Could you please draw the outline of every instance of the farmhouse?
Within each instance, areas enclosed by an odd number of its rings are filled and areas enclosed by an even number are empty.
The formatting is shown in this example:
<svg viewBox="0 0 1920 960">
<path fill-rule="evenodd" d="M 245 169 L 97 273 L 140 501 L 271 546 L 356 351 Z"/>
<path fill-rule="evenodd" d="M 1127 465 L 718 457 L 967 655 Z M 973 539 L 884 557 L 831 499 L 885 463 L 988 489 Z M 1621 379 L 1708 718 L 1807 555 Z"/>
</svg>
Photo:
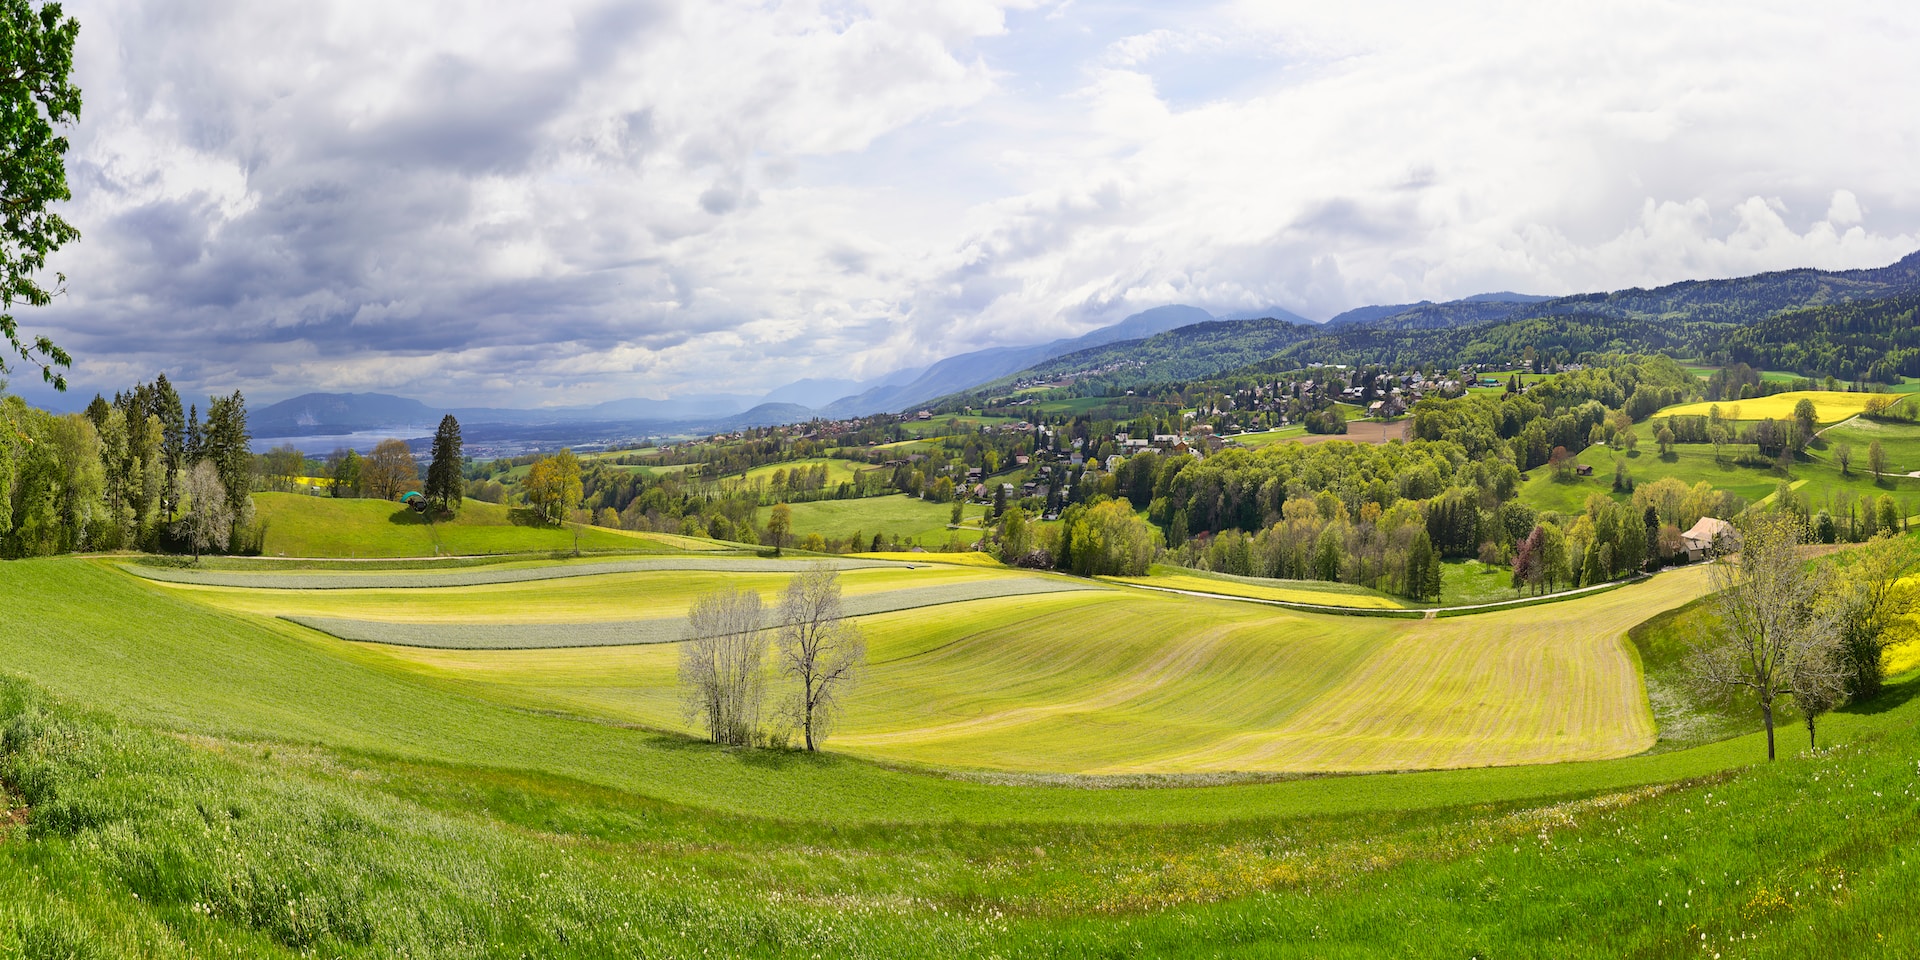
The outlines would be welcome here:
<svg viewBox="0 0 1920 960">
<path fill-rule="evenodd" d="M 1696 562 L 1702 559 L 1738 549 L 1740 538 L 1738 531 L 1727 521 L 1711 517 L 1703 517 L 1682 535 L 1690 562 Z"/>
</svg>

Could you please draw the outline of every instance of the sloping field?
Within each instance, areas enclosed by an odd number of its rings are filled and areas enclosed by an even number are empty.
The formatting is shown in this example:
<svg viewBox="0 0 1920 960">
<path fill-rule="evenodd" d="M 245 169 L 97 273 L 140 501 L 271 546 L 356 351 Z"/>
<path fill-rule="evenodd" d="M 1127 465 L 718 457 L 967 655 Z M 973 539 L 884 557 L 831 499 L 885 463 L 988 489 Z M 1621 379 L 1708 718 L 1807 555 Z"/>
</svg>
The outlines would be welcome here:
<svg viewBox="0 0 1920 960">
<path fill-rule="evenodd" d="M 1419 621 L 1346 618 L 1169 594 L 1111 590 L 1059 592 L 1080 582 L 1018 571 L 929 566 L 846 571 L 842 579 L 870 640 L 870 666 L 832 743 L 836 751 L 936 766 L 1051 773 L 1174 773 L 1404 770 L 1586 760 L 1630 755 L 1651 746 L 1655 733 L 1635 660 L 1622 636 L 1630 625 L 1705 592 L 1705 568 L 1684 569 L 1597 596 L 1455 620 Z M 565 711 L 670 729 L 685 729 L 676 684 L 678 618 L 693 596 L 722 582 L 744 583 L 770 596 L 784 584 L 784 575 L 644 572 L 559 581 L 411 591 L 257 591 L 195 586 L 170 589 L 238 613 L 295 617 L 336 635 L 445 649 L 365 648 L 389 662 L 528 709 Z M 596 649 L 472 649 L 650 643 Z M 645 596 L 645 617 L 633 617 L 637 596 Z"/>
<path fill-rule="evenodd" d="M 253 573 L 238 570 L 167 567 L 127 564 L 122 567 L 136 576 L 169 583 L 232 587 L 259 590 L 414 589 L 520 583 L 624 573 L 675 571 L 718 573 L 793 573 L 820 564 L 843 570 L 893 567 L 879 560 L 851 558 L 774 559 L 703 557 L 675 557 L 569 563 L 546 563 L 461 569 L 363 573 L 350 571 Z"/>
<path fill-rule="evenodd" d="M 1813 400 L 1816 412 L 1816 420 L 1821 423 L 1834 423 L 1862 413 L 1876 394 L 1862 392 L 1812 391 L 1795 391 L 1758 398 L 1712 402 L 1705 401 L 1668 407 L 1655 413 L 1654 418 L 1673 415 L 1692 416 L 1708 416 L 1713 406 L 1718 406 L 1723 417 L 1747 421 L 1766 419 L 1790 420 L 1799 399 Z"/>
<path fill-rule="evenodd" d="M 629 621 L 596 621 L 530 624 L 435 622 L 390 622 L 289 615 L 285 619 L 346 640 L 428 648 L 471 650 L 506 650 L 658 644 L 677 642 L 686 638 L 686 618 L 681 616 Z M 995 579 L 862 593 L 844 599 L 846 615 L 856 617 L 1002 597 L 1095 590 L 1100 588 L 1085 582 L 1062 579 Z M 779 624 L 777 607 L 767 607 L 764 626 L 771 628 Z"/>
<path fill-rule="evenodd" d="M 1756 737 L 1617 761 L 1161 790 L 1087 790 L 1078 786 L 1004 785 L 921 775 L 832 757 L 805 758 L 699 749 L 677 736 L 553 715 L 555 709 L 608 718 L 656 714 L 678 725 L 673 646 L 500 653 L 418 650 L 347 643 L 288 623 L 212 609 L 181 592 L 134 578 L 96 561 L 59 559 L 0 565 L 0 653 L 8 671 L 80 706 L 107 709 L 127 722 L 246 742 L 280 741 L 375 753 L 401 763 L 457 764 L 559 777 L 692 809 L 838 824 L 1134 824 L 1213 823 L 1281 816 L 1415 810 L 1627 787 L 1701 775 L 1751 763 L 1761 748 Z M 852 705 L 847 732 L 881 734 L 981 715 L 964 701 L 991 696 L 992 688 L 951 691 L 938 713 L 911 723 L 898 712 L 911 695 L 888 692 L 886 674 L 937 660 L 948 649 L 983 646 L 976 635 L 1020 636 L 1023 620 L 1059 621 L 1093 605 L 1162 602 L 1194 618 L 1213 615 L 1187 600 L 1085 592 L 969 603 L 967 618 L 899 613 L 866 618 L 874 650 L 867 691 Z M 1155 747 L 1161 731 L 1122 723 L 1104 726 L 1101 736 Z M 1824 723 L 1825 736 L 1846 737 L 1873 726 L 1877 718 L 1842 714 Z M 1419 624 L 1345 618 L 1338 625 L 1393 632 Z M 1213 602 L 1259 620 L 1265 608 Z M 963 659 L 988 667 L 1013 660 L 975 654 Z M 1097 651 L 1104 638 L 1083 629 L 1077 634 Z M 1645 594 L 1648 615 L 1669 598 Z M 885 706 L 889 716 L 863 719 Z"/>
<path fill-rule="evenodd" d="M 1826 448 L 1816 454 L 1826 461 L 1833 461 L 1837 444 L 1845 442 L 1851 447 L 1851 472 L 1858 474 L 1869 474 L 1871 466 L 1868 458 L 1871 443 L 1879 442 L 1888 461 L 1888 472 L 1903 475 L 1920 469 L 1920 423 L 1886 423 L 1860 418 L 1829 429 L 1820 434 Z"/>
<path fill-rule="evenodd" d="M 168 587 L 227 610 L 270 616 L 315 617 L 417 624 L 453 623 L 568 624 L 684 617 L 696 596 L 725 586 L 756 591 L 771 606 L 800 567 L 796 564 L 768 565 L 754 571 L 734 566 L 623 572 L 545 580 L 522 579 L 471 586 L 304 590 L 173 584 Z M 957 566 L 906 567 L 902 565 L 878 564 L 842 570 L 842 587 L 849 600 L 867 594 L 985 582 L 1063 584 L 1080 583 L 1065 577 L 1027 577 Z M 270 575 L 276 584 L 287 584 L 290 575 Z"/>
<path fill-rule="evenodd" d="M 1109 581 L 1175 590 L 1313 605 L 1362 609 L 1402 609 L 1410 604 L 1374 591 L 1343 584 L 1308 581 L 1259 580 L 1221 575 L 1202 575 L 1184 572 L 1171 572 L 1144 577 L 1102 577 Z"/>
<path fill-rule="evenodd" d="M 947 526 L 951 513 L 951 504 L 938 504 L 902 494 L 884 496 L 843 500 L 821 500 L 791 504 L 792 535 L 800 539 L 813 532 L 829 538 L 844 538 L 857 533 L 865 539 L 881 534 L 933 547 L 946 544 L 954 534 L 969 542 L 979 537 L 979 530 L 948 531 Z"/>
<path fill-rule="evenodd" d="M 295 557 L 421 557 L 439 554 L 490 554 L 569 551 L 576 547 L 573 529 L 516 523 L 507 507 L 468 499 L 455 519 L 431 523 L 410 508 L 382 500 L 338 499 L 301 494 L 261 493 L 254 496 L 259 518 L 266 524 L 264 555 Z M 694 549 L 726 550 L 732 547 L 695 539 L 586 527 L 579 531 L 578 544 L 581 550 L 645 553 L 674 553 Z"/>
</svg>

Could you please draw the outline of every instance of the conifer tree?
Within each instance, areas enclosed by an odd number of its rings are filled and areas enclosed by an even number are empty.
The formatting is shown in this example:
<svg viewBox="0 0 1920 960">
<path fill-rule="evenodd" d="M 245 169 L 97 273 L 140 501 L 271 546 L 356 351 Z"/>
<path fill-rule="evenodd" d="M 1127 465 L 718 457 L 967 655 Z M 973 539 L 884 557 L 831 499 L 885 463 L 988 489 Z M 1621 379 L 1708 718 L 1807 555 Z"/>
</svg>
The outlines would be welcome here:
<svg viewBox="0 0 1920 960">
<path fill-rule="evenodd" d="M 463 496 L 463 460 L 461 432 L 457 419 L 451 414 L 444 416 L 437 429 L 432 443 L 432 459 L 428 469 L 424 494 L 433 506 L 445 512 L 457 512 Z"/>
</svg>

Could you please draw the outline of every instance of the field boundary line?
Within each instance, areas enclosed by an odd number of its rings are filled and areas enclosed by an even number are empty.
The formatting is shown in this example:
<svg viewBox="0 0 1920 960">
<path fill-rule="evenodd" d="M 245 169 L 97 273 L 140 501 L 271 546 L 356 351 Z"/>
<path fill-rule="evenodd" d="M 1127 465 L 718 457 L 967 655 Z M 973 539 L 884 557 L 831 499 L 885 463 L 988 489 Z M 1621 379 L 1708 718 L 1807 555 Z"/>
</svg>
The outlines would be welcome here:
<svg viewBox="0 0 1920 960">
<path fill-rule="evenodd" d="M 422 624 L 301 615 L 280 615 L 276 619 L 311 629 L 344 641 L 426 649 L 496 651 L 537 650 L 653 645 L 685 641 L 686 617 L 669 617 L 576 623 L 518 624 L 451 622 Z M 957 603 L 1101 591 L 1105 585 L 1050 578 L 1018 581 L 993 580 L 854 595 L 844 601 L 845 615 L 852 618 L 889 614 Z M 769 611 L 763 629 L 778 628 L 777 612 Z M 1013 583 L 1023 584 L 1019 589 L 1006 589 Z"/>
<path fill-rule="evenodd" d="M 1101 581 L 1119 586 L 1210 599 L 1246 602 L 1341 616 L 1378 617 L 1405 619 L 1432 619 L 1550 603 L 1608 591 L 1649 579 L 1655 575 L 1642 573 L 1629 578 L 1538 596 L 1476 604 L 1441 607 L 1411 608 L 1376 608 L 1346 607 L 1216 593 L 1111 580 Z"/>
</svg>

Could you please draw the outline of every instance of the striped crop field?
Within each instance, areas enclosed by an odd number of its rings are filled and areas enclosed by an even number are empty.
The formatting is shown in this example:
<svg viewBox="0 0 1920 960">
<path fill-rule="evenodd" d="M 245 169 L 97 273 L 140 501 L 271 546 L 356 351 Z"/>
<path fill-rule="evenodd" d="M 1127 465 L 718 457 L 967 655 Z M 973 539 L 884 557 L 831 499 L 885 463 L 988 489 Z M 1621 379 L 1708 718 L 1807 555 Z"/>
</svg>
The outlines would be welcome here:
<svg viewBox="0 0 1920 960">
<path fill-rule="evenodd" d="M 1145 577 L 1107 577 L 1102 579 L 1113 582 L 1211 594 L 1323 606 L 1386 610 L 1404 608 L 1410 605 L 1401 600 L 1364 588 L 1328 582 L 1267 580 L 1177 572 L 1159 573 Z"/>
<path fill-rule="evenodd" d="M 429 648 L 495 650 L 636 645 L 670 643 L 686 639 L 686 620 L 683 615 L 640 620 L 521 624 L 512 623 L 390 622 L 289 615 L 284 618 L 346 640 Z M 851 594 L 843 602 L 846 616 L 859 617 L 994 598 L 1102 589 L 1090 583 L 1064 578 L 997 578 Z M 767 606 L 765 625 L 770 628 L 779 625 L 777 607 Z"/>
<path fill-rule="evenodd" d="M 225 610 L 275 617 L 327 618 L 414 624 L 580 624 L 684 617 L 696 596 L 727 586 L 757 591 L 768 606 L 774 604 L 796 570 L 793 565 L 769 566 L 749 573 L 735 567 L 641 571 L 432 588 L 408 587 L 327 590 L 263 589 L 193 584 L 167 584 L 168 588 Z M 1076 584 L 1070 577 L 1035 578 L 955 566 L 910 567 L 888 564 L 842 570 L 842 587 L 849 602 L 868 594 L 989 582 Z M 273 574 L 273 582 L 283 586 L 293 574 Z"/>
<path fill-rule="evenodd" d="M 830 744 L 840 753 L 942 768 L 1056 774 L 1218 774 L 1439 769 L 1606 759 L 1644 752 L 1656 736 L 1638 665 L 1623 634 L 1635 623 L 1705 593 L 1705 568 L 1685 568 L 1599 595 L 1462 619 L 1402 620 L 1323 615 L 1256 604 L 1125 589 L 1084 589 L 1090 582 L 1005 568 L 889 565 L 843 571 L 848 606 L 869 639 L 869 665 Z M 152 588 L 244 618 L 294 618 L 331 634 L 386 643 L 352 644 L 355 654 L 504 704 L 676 731 L 688 731 L 676 684 L 679 620 L 695 595 L 723 584 L 748 586 L 773 600 L 789 574 L 657 570 L 461 587 L 306 591 L 170 584 Z M 1194 576 L 1206 588 L 1232 582 Z"/>
<path fill-rule="evenodd" d="M 1862 392 L 1816 391 L 1796 391 L 1749 399 L 1712 402 L 1703 401 L 1666 408 L 1657 412 L 1655 418 L 1672 415 L 1691 416 L 1707 416 L 1713 407 L 1718 406 L 1723 417 L 1734 420 L 1790 419 L 1799 400 L 1808 399 L 1814 403 L 1817 422 L 1833 423 L 1850 418 L 1864 411 L 1877 394 Z"/>
<path fill-rule="evenodd" d="M 362 572 L 331 570 L 324 572 L 246 572 L 229 568 L 211 569 L 127 564 L 124 569 L 138 576 L 167 583 L 277 590 L 410 589 L 491 585 L 598 576 L 607 574 L 650 572 L 771 573 L 791 574 L 821 563 L 840 570 L 890 568 L 894 565 L 868 559 L 829 558 L 798 560 L 710 557 L 675 557 L 559 563 L 534 561 L 465 569 Z"/>
</svg>

